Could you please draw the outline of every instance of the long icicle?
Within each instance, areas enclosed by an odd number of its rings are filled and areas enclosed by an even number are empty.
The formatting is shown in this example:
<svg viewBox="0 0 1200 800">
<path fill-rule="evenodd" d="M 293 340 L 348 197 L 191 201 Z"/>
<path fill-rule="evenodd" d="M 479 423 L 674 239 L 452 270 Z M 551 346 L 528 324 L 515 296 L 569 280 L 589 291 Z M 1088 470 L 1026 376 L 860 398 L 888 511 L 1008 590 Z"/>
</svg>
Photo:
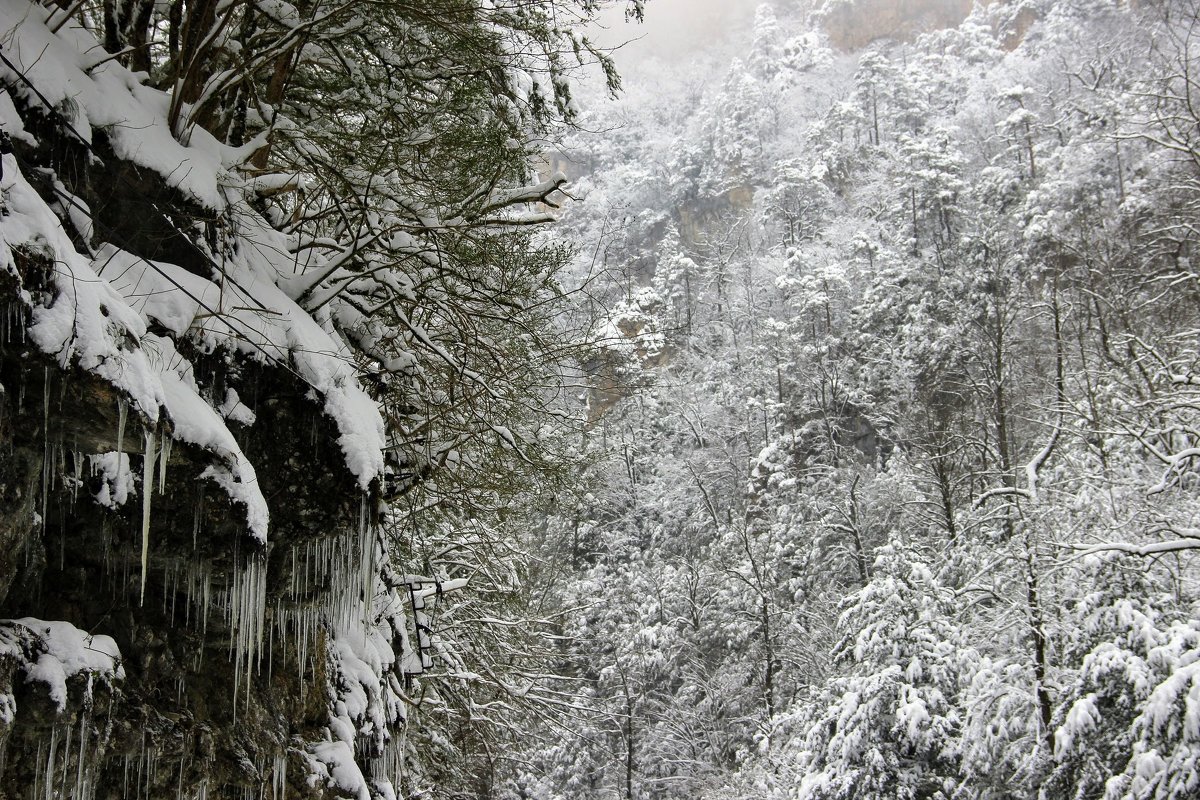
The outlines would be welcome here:
<svg viewBox="0 0 1200 800">
<path fill-rule="evenodd" d="M 117 452 L 120 453 L 124 452 L 123 448 L 124 444 L 124 438 L 127 420 L 128 410 L 128 405 L 124 398 L 118 398 L 118 417 L 117 440 Z M 120 461 L 118 457 L 118 466 Z"/>
<path fill-rule="evenodd" d="M 158 458 L 159 464 L 159 469 L 158 486 L 160 495 L 165 494 L 166 472 L 172 449 L 173 441 L 172 437 L 164 430 L 162 436 L 161 444 Z"/>
<path fill-rule="evenodd" d="M 155 448 L 155 433 L 148 428 L 144 433 L 145 448 L 143 470 L 143 487 L 141 557 L 141 578 L 139 600 L 139 606 L 144 605 L 144 597 L 147 578 L 151 504 L 154 476 Z"/>
</svg>

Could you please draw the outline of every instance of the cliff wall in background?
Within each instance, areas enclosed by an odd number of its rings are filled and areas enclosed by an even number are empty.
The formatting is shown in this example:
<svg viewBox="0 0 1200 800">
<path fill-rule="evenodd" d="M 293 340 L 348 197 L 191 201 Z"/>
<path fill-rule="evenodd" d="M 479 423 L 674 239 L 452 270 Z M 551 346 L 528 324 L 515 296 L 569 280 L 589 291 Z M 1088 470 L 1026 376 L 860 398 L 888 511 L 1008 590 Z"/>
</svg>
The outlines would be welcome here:
<svg viewBox="0 0 1200 800">
<path fill-rule="evenodd" d="M 916 35 L 923 32 L 956 26 L 966 19 L 974 4 L 973 0 L 827 0 L 818 13 L 821 20 L 821 25 L 835 47 L 845 52 L 860 49 L 877 40 L 887 38 L 910 42 Z"/>
</svg>

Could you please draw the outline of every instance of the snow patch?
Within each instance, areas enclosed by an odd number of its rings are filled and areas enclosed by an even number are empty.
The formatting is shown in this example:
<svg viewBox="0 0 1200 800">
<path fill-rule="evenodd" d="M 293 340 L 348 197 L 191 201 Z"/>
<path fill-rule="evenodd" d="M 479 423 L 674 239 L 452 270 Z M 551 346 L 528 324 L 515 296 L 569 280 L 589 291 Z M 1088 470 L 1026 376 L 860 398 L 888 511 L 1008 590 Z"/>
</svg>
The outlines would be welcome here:
<svg viewBox="0 0 1200 800">
<path fill-rule="evenodd" d="M 28 682 L 45 683 L 59 713 L 65 711 L 68 697 L 67 680 L 81 674 L 99 677 L 107 681 L 123 679 L 125 675 L 118 646 L 110 636 L 90 634 L 65 621 L 47 621 L 29 617 L 20 619 L 0 621 L 0 656 L 15 657 Z M 15 701 L 7 702 L 0 701 L 0 718 L 15 715 Z"/>
</svg>

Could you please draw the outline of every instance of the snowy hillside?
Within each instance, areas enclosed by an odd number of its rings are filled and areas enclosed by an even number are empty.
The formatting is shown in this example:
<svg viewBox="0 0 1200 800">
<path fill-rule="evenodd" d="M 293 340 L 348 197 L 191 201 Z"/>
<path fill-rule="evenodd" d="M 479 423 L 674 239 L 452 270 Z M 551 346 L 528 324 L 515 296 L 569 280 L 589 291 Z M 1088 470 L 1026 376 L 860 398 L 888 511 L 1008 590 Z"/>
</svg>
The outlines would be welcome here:
<svg viewBox="0 0 1200 800">
<path fill-rule="evenodd" d="M 760 4 L 749 35 L 715 40 L 694 60 L 656 58 L 649 38 L 629 74 L 646 76 L 613 105 L 590 104 L 585 130 L 561 146 L 580 201 L 562 223 L 580 245 L 572 270 L 586 288 L 594 342 L 589 447 L 597 462 L 545 523 L 557 555 L 546 589 L 569 614 L 561 669 L 576 681 L 570 730 L 519 748 L 509 796 L 545 798 L 1189 798 L 1197 792 L 1197 591 L 1195 211 L 1197 207 L 1195 3 L 1024 2 L 979 4 L 852 1 Z"/>
</svg>

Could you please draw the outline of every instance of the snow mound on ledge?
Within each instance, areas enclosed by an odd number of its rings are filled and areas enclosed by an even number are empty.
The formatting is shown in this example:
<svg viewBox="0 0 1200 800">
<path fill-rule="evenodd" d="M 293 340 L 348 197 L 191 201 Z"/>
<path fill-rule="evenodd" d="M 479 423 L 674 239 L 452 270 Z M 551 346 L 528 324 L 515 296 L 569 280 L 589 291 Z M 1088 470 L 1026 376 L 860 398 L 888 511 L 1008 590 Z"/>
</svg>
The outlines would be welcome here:
<svg viewBox="0 0 1200 800">
<path fill-rule="evenodd" d="M 89 259 L 77 252 L 54 213 L 26 180 L 12 154 L 3 156 L 3 177 L 0 190 L 4 212 L 0 226 L 0 269 L 17 275 L 17 253 L 54 266 L 47 277 L 54 296 L 47 306 L 36 302 L 25 291 L 22 299 L 34 307 L 29 337 L 41 351 L 51 355 L 64 371 L 75 366 L 94 374 L 121 390 L 135 407 L 152 424 L 158 421 L 164 398 L 162 386 L 139 343 L 146 332 L 145 323 L 114 288 L 94 272 Z"/>
<path fill-rule="evenodd" d="M 67 622 L 22 618 L 14 620 L 0 620 L 0 655 L 13 658 L 28 681 L 47 684 L 51 699 L 60 713 L 66 710 L 67 697 L 67 680 L 82 673 L 108 681 L 124 679 L 120 653 L 115 641 L 110 636 L 90 634 Z M 10 697 L 8 702 L 0 702 L 0 722 L 11 722 L 11 718 L 4 719 L 6 712 L 16 712 Z"/>
<path fill-rule="evenodd" d="M 174 264 L 147 261 L 110 244 L 100 244 L 94 255 L 80 253 L 49 206 L 28 181 L 13 155 L 4 156 L 0 196 L 0 270 L 17 276 L 22 252 L 37 263 L 54 264 L 45 298 L 23 291 L 21 299 L 34 310 L 29 338 L 64 369 L 78 367 L 105 380 L 121 391 L 149 425 L 158 424 L 164 409 L 175 425 L 175 438 L 209 449 L 220 457 L 208 475 L 246 508 L 249 527 L 256 538 L 265 539 L 268 515 L 252 469 L 213 403 L 198 391 L 190 368 L 168 339 L 147 336 L 149 326 L 158 326 L 174 339 L 191 338 L 205 351 L 221 346 L 291 372 L 337 424 L 344 461 L 363 489 L 384 472 L 385 427 L 378 406 L 360 386 L 355 358 L 328 319 L 317 320 L 278 287 L 295 277 L 289 238 L 271 228 L 247 203 L 245 181 L 227 172 L 260 145 L 230 148 L 200 129 L 190 130 L 186 146 L 175 139 L 168 121 L 170 96 L 142 84 L 140 77 L 106 56 L 92 34 L 72 21 L 53 33 L 44 22 L 55 10 L 21 0 L 0 0 L 0 18 L 6 20 L 4 54 L 38 90 L 33 92 L 13 70 L 0 63 L 0 77 L 13 95 L 32 108 L 45 106 L 39 92 L 87 143 L 100 129 L 118 158 L 159 173 L 167 184 L 230 220 L 231 255 L 211 260 L 213 274 L 205 277 Z M 0 118 L 21 142 L 33 141 L 7 94 Z"/>
<path fill-rule="evenodd" d="M 195 382 L 191 365 L 178 354 L 171 340 L 151 335 L 147 337 L 148 343 L 156 345 L 158 368 L 166 399 L 165 407 L 174 424 L 173 438 L 193 444 L 215 455 L 217 461 L 206 468 L 201 476 L 216 483 L 230 498 L 244 507 L 247 525 L 252 536 L 261 543 L 266 543 L 269 520 L 268 505 L 258 485 L 255 470 L 227 427 L 223 418 L 201 395 Z"/>
<path fill-rule="evenodd" d="M 203 130 L 191 131 L 189 147 L 177 142 L 168 123 L 169 95 L 141 84 L 137 76 L 111 59 L 92 34 L 72 18 L 55 34 L 43 22 L 58 9 L 20 0 L 0 0 L 0 19 L 5 20 L 4 54 L 48 101 L 67 117 L 75 131 L 90 144 L 95 130 L 102 129 L 117 157 L 163 175 L 169 184 L 212 210 L 220 210 L 225 204 L 219 177 L 226 163 L 236 163 L 243 151 L 224 146 Z M 42 102 L 10 68 L 0 62 L 0 81 L 32 105 L 43 106 Z"/>
</svg>

